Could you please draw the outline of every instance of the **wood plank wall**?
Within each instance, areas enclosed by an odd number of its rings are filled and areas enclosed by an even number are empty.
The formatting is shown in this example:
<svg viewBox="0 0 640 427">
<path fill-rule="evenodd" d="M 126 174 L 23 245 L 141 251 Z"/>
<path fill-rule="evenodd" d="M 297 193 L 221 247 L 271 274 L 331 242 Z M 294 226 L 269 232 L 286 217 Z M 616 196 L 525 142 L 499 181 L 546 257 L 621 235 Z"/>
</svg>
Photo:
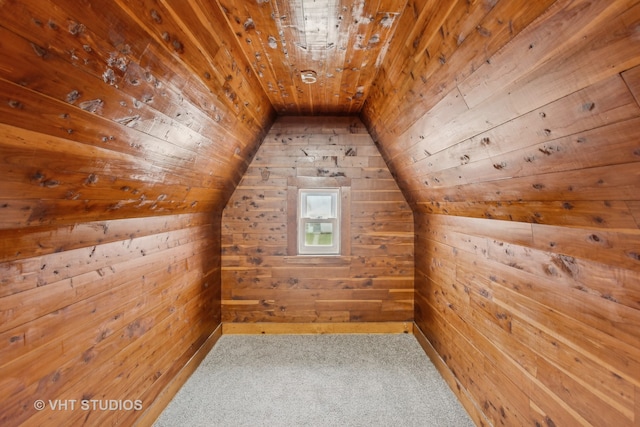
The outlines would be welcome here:
<svg viewBox="0 0 640 427">
<path fill-rule="evenodd" d="M 412 212 L 366 130 L 359 119 L 346 117 L 322 118 L 282 117 L 274 124 L 224 211 L 222 222 L 222 318 L 224 322 L 368 322 L 409 321 L 413 319 L 413 243 L 414 237 Z M 342 256 L 296 256 L 296 200 L 298 187 L 338 187 L 342 189 L 343 231 Z"/>
<path fill-rule="evenodd" d="M 476 407 L 468 407 L 479 425 L 592 426 L 640 426 L 640 86 L 640 6 L 637 1 L 426 1 L 410 1 L 383 68 L 361 115 L 414 211 L 416 223 L 416 322 L 455 378 L 454 391 Z"/>
<path fill-rule="evenodd" d="M 74 0 L 41 1 L 0 1 L 0 252 L 0 425 L 131 425 L 220 323 L 220 213 L 274 118 L 274 112 L 247 64 L 233 57 L 238 48 L 235 39 L 215 30 L 226 23 L 220 9 L 203 7 L 204 1 L 122 1 L 94 2 Z M 142 401 L 142 410 L 80 410 L 80 399 Z M 53 410 L 48 401 L 76 401 L 76 410 Z M 43 400 L 47 408 L 38 412 L 34 406 L 35 400 Z"/>
</svg>

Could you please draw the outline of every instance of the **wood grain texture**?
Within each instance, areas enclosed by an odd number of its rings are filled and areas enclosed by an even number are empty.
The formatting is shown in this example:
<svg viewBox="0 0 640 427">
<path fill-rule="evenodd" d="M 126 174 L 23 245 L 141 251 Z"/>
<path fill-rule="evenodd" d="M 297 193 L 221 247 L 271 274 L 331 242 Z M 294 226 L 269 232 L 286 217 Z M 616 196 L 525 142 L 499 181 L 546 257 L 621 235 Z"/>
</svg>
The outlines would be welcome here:
<svg viewBox="0 0 640 427">
<path fill-rule="evenodd" d="M 640 418 L 640 65 L 638 38 L 640 7 L 637 0 L 450 0 L 324 0 L 320 1 L 156 0 L 97 2 L 89 0 L 0 1 L 0 402 L 0 425 L 132 424 L 144 413 L 137 411 L 35 411 L 34 400 L 139 399 L 150 415 L 193 356 L 222 321 L 255 332 L 356 330 L 367 325 L 386 331 L 415 320 L 423 346 L 479 425 L 638 425 Z M 301 257 L 295 255 L 295 197 L 298 187 L 341 187 L 345 233 L 340 257 Z M 317 72 L 318 82 L 306 86 L 299 76 L 307 68 Z"/>
<path fill-rule="evenodd" d="M 358 118 L 301 118 L 285 117 L 276 121 L 224 211 L 221 233 L 225 236 L 223 247 L 223 322 L 248 322 L 291 323 L 394 322 L 413 320 L 413 223 L 411 211 L 386 167 L 381 166 L 380 155 Z M 340 256 L 297 256 L 296 222 L 297 190 L 304 188 L 338 187 L 342 189 L 342 214 L 343 242 Z"/>
<path fill-rule="evenodd" d="M 156 420 L 175 395 L 195 371 L 200 364 L 215 345 L 222 335 L 222 325 L 219 325 L 211 334 L 205 342 L 189 360 L 180 371 L 166 387 L 162 391 L 148 408 L 146 408 L 143 414 L 135 420 L 135 426 L 139 427 L 152 426 Z"/>
<path fill-rule="evenodd" d="M 276 113 L 242 55 L 230 60 L 240 50 L 233 34 L 219 33 L 214 25 L 226 22 L 218 7 L 202 8 L 201 2 L 108 2 L 97 7 L 94 1 L 0 1 L 0 222 L 0 414 L 1 425 L 131 425 L 146 411 L 156 411 L 153 402 L 174 379 L 221 322 L 221 211 L 273 121 Z M 54 410 L 47 402 L 84 400 L 142 401 L 142 410 Z M 45 410 L 35 411 L 35 400 L 47 401 Z"/>
<path fill-rule="evenodd" d="M 428 340 L 424 345 L 478 425 L 638 425 L 638 385 L 640 381 L 640 262 L 638 242 L 640 148 L 638 134 L 640 81 L 637 30 L 640 19 L 640 6 L 634 1 L 593 2 L 576 0 L 560 0 L 553 2 L 451 2 L 410 2 L 414 13 L 401 19 L 408 23 L 392 43 L 399 53 L 384 63 L 361 115 L 415 214 L 415 319 L 417 328 Z M 478 25 L 469 33 L 469 20 L 459 20 L 461 7 Z M 443 38 L 437 49 L 420 50 Z"/>
<path fill-rule="evenodd" d="M 359 112 L 370 91 L 371 85 L 387 54 L 392 37 L 398 29 L 400 17 L 408 0 L 302 0 L 294 2 L 283 0 L 261 1 L 227 0 L 217 0 L 217 4 L 224 11 L 230 33 L 235 34 L 245 57 L 277 112 L 282 115 L 310 115 L 353 114 Z M 317 80 L 314 84 L 303 83 L 302 72 L 308 70 L 315 71 Z"/>
<path fill-rule="evenodd" d="M 413 322 L 358 322 L 326 323 L 273 323 L 259 322 L 257 323 L 223 323 L 222 328 L 224 334 L 386 334 L 413 333 Z"/>
<path fill-rule="evenodd" d="M 421 331 L 418 326 L 414 324 L 413 333 L 417 340 L 440 374 L 447 383 L 467 412 L 473 421 L 478 426 L 487 425 L 489 422 L 480 410 L 476 407 L 474 402 L 470 397 L 467 392 L 460 384 L 453 373 L 449 368 L 446 363 L 441 357 Z"/>
</svg>

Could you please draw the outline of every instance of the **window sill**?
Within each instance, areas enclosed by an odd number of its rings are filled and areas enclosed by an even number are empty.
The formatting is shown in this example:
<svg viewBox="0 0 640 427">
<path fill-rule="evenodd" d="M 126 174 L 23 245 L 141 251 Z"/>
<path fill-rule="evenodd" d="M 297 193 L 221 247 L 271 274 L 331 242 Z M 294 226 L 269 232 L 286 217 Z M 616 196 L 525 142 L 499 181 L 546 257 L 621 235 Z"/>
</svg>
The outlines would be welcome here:
<svg viewBox="0 0 640 427">
<path fill-rule="evenodd" d="M 284 261 L 288 264 L 303 265 L 315 266 L 320 265 L 350 265 L 352 258 L 351 256 L 331 255 L 298 255 L 296 256 L 288 256 L 284 257 Z"/>
</svg>

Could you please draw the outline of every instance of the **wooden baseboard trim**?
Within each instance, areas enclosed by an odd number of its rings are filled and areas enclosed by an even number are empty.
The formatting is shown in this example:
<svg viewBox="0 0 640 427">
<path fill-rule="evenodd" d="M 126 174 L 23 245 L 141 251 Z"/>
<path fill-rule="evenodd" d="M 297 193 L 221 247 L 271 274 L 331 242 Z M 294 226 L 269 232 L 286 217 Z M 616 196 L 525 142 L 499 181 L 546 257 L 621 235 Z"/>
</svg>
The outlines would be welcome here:
<svg viewBox="0 0 640 427">
<path fill-rule="evenodd" d="M 222 334 L 369 334 L 384 333 L 388 334 L 401 333 L 413 333 L 413 322 L 351 322 L 349 323 L 222 323 Z"/>
<path fill-rule="evenodd" d="M 135 422 L 135 427 L 143 427 L 152 426 L 161 413 L 192 374 L 211 350 L 222 335 L 222 325 L 219 325 L 171 381 L 159 394 L 154 400 L 151 405 Z"/>
<path fill-rule="evenodd" d="M 423 333 L 416 323 L 413 328 L 413 333 L 419 343 L 425 352 L 440 374 L 454 393 L 473 421 L 477 426 L 488 425 L 493 425 L 476 406 L 466 390 L 458 381 L 454 375 Z"/>
</svg>

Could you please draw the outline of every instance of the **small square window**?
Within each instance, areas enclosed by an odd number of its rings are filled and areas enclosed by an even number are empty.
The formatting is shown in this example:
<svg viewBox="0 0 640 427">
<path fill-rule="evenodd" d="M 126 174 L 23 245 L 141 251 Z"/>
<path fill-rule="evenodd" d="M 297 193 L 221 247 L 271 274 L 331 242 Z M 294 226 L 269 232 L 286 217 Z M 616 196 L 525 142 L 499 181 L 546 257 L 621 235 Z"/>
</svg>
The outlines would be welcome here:
<svg viewBox="0 0 640 427">
<path fill-rule="evenodd" d="M 298 254 L 339 254 L 340 231 L 339 216 L 340 200 L 339 189 L 300 189 L 298 200 L 299 207 L 298 212 Z"/>
</svg>

